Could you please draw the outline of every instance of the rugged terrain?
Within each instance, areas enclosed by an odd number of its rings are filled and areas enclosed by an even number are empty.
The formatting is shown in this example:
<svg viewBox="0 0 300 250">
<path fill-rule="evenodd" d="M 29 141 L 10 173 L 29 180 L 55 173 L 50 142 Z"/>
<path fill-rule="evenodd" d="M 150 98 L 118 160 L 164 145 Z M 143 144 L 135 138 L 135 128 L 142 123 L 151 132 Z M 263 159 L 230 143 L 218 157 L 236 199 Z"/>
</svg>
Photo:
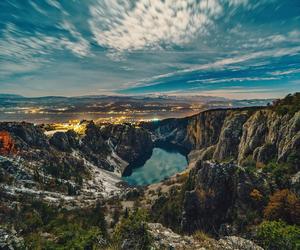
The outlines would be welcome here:
<svg viewBox="0 0 300 250">
<path fill-rule="evenodd" d="M 112 242 L 122 249 L 149 249 L 145 246 L 153 244 L 158 248 L 167 248 L 175 244 L 180 234 L 189 234 L 191 238 L 181 238 L 178 249 L 183 249 L 182 242 L 194 240 L 200 233 L 202 243 L 192 242 L 197 248 L 216 249 L 228 239 L 246 245 L 242 238 L 225 238 L 236 236 L 254 240 L 263 247 L 269 249 L 298 249 L 300 242 L 299 238 L 300 208 L 299 196 L 300 176 L 300 102 L 299 93 L 276 102 L 272 106 L 235 109 L 208 110 L 192 117 L 165 120 L 133 126 L 128 124 L 99 126 L 89 121 L 83 134 L 78 134 L 73 131 L 58 132 L 46 137 L 42 127 L 27 123 L 0 123 L 1 205 L 1 223 L 9 238 L 24 236 L 26 242 L 34 242 L 36 248 L 43 241 L 53 244 L 59 245 L 57 228 L 63 227 L 61 216 L 74 228 L 74 219 L 85 210 L 86 218 L 80 219 L 76 227 L 84 232 L 87 238 L 94 236 L 98 243 L 88 242 L 94 247 L 99 243 L 99 234 L 107 242 Z M 131 188 L 121 181 L 120 176 L 126 172 L 130 173 L 132 166 L 142 165 L 151 155 L 153 146 L 176 146 L 189 157 L 189 165 L 186 171 L 158 184 L 143 188 Z M 30 225 L 17 225 L 14 219 L 22 216 L 29 216 Z M 102 216 L 97 224 L 92 218 L 101 212 Z M 236 249 L 259 249 L 256 245 L 252 248 L 239 245 Z M 148 216 L 139 213 L 138 207 L 145 209 Z M 146 224 L 145 221 L 162 223 L 166 228 L 158 224 Z M 75 233 L 72 237 L 79 244 Z M 64 228 L 63 232 L 69 232 L 70 228 Z M 44 220 L 45 210 L 49 216 Z M 11 214 L 9 218 L 5 217 L 7 213 Z M 49 223 L 57 227 L 49 227 Z M 177 235 L 167 228 L 174 230 Z M 135 241 L 140 238 L 144 241 Z"/>
<path fill-rule="evenodd" d="M 93 203 L 95 199 L 115 195 L 125 188 L 122 184 L 120 177 L 130 164 L 140 163 L 150 157 L 153 148 L 150 134 L 143 129 L 127 125 L 100 127 L 91 122 L 87 126 L 83 136 L 71 131 L 54 133 L 51 137 L 47 137 L 41 127 L 28 123 L 0 123 L 1 159 L 1 180 L 2 192 L 6 193 L 11 196 L 22 194 L 42 197 L 46 200 L 56 202 L 60 200 L 67 202 Z"/>
</svg>

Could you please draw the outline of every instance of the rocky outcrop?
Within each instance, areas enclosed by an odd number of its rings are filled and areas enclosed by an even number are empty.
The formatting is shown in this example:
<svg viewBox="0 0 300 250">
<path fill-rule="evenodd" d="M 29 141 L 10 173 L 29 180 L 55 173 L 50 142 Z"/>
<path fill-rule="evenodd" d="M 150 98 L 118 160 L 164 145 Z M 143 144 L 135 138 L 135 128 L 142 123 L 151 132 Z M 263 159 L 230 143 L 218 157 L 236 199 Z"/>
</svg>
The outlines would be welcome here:
<svg viewBox="0 0 300 250">
<path fill-rule="evenodd" d="M 214 159 L 221 161 L 227 158 L 234 159 L 238 158 L 238 150 L 240 142 L 241 137 L 243 132 L 243 125 L 249 117 L 248 112 L 242 111 L 238 111 L 236 112 L 228 112 L 220 133 L 213 156 L 213 160 Z"/>
<path fill-rule="evenodd" d="M 15 139 L 15 144 L 17 148 L 26 150 L 27 149 L 31 147 L 41 147 L 45 148 L 49 146 L 49 143 L 47 138 L 43 132 L 39 127 L 35 126 L 32 124 L 23 122 L 21 123 L 14 123 L 7 122 L 3 123 L 0 123 L 0 131 L 4 131 L 9 132 L 11 136 Z"/>
<path fill-rule="evenodd" d="M 24 239 L 23 238 L 18 236 L 16 231 L 14 230 L 9 230 L 5 228 L 0 227 L 0 249 L 7 250 L 21 249 L 25 249 Z"/>
<path fill-rule="evenodd" d="M 280 115 L 271 109 L 267 108 L 245 108 L 241 109 L 213 110 L 206 111 L 194 116 L 181 119 L 169 119 L 157 124 L 144 126 L 151 130 L 155 140 L 165 141 L 185 148 L 194 154 L 202 155 L 209 151 L 210 159 L 222 162 L 226 160 L 236 160 L 239 164 L 249 157 L 257 162 L 266 163 L 272 160 L 284 162 L 293 154 L 299 155 L 300 147 L 300 111 L 293 114 Z M 205 154 L 206 159 L 209 154 Z M 210 151 L 214 148 L 214 152 Z"/>
<path fill-rule="evenodd" d="M 151 134 L 146 130 L 142 128 L 127 124 L 121 125 L 110 125 L 106 126 L 101 129 L 101 133 L 106 140 L 108 140 L 116 154 L 129 163 L 130 166 L 134 166 L 143 165 L 146 160 L 152 155 L 153 145 Z"/>
<path fill-rule="evenodd" d="M 240 237 L 232 236 L 228 236 L 219 240 L 218 242 L 220 249 L 225 250 L 263 250 L 263 248 L 257 245 L 253 242 L 249 240 L 244 239 Z"/>
<path fill-rule="evenodd" d="M 49 137 L 45 135 L 43 130 L 38 127 L 28 123 L 15 123 L 0 123 L 0 155 L 4 156 L 0 162 L 0 178 L 5 190 L 17 196 L 20 193 L 29 193 L 33 196 L 42 194 L 45 199 L 55 200 L 59 197 L 68 196 L 89 196 L 94 195 L 94 198 L 100 196 L 113 195 L 114 190 L 120 190 L 118 183 L 121 181 L 119 177 L 128 167 L 129 163 L 135 164 L 151 156 L 153 145 L 149 132 L 141 128 L 127 125 L 112 125 L 105 128 L 98 126 L 92 122 L 87 124 L 85 132 L 83 135 L 75 133 L 74 131 L 58 132 Z M 110 174 L 104 171 L 109 171 L 114 174 Z"/>
<path fill-rule="evenodd" d="M 232 163 L 220 164 L 205 162 L 198 162 L 197 166 L 191 171 L 188 183 L 194 183 L 190 191 L 186 191 L 183 204 L 182 230 L 189 233 L 192 233 L 199 229 L 214 233 L 218 232 L 224 223 L 232 223 L 239 218 L 245 216 L 253 204 L 251 193 L 254 189 L 259 191 L 262 196 L 268 196 L 272 190 L 271 183 L 269 185 L 264 175 L 256 176 L 250 174 L 242 168 Z M 263 203 L 257 203 L 256 206 L 263 206 Z"/>
<path fill-rule="evenodd" d="M 71 152 L 73 148 L 74 149 L 78 149 L 79 145 L 79 138 L 77 134 L 73 131 L 71 130 L 64 133 L 65 132 L 56 132 L 49 140 L 50 144 L 52 145 L 56 148 L 61 151 L 67 152 Z"/>
<path fill-rule="evenodd" d="M 181 250 L 185 249 L 196 250 L 194 249 L 203 250 L 208 250 L 210 249 L 221 250 L 264 250 L 253 242 L 249 240 L 244 239 L 240 237 L 233 236 L 229 236 L 216 240 L 212 238 L 199 239 L 195 236 L 196 237 L 188 236 L 183 236 L 175 233 L 171 230 L 162 226 L 161 224 L 157 223 L 148 223 L 149 231 L 153 238 L 154 243 L 153 244 L 154 249 L 172 249 Z"/>
</svg>

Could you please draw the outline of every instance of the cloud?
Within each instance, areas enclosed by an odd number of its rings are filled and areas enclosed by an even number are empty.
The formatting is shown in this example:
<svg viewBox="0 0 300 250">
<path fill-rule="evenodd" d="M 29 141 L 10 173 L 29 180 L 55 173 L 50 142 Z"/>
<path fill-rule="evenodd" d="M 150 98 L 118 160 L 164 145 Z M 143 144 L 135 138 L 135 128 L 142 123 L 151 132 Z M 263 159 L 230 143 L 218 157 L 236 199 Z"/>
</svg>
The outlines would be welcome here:
<svg viewBox="0 0 300 250">
<path fill-rule="evenodd" d="M 75 42 L 65 38 L 64 37 L 61 41 L 62 46 L 64 46 L 73 52 L 75 55 L 80 57 L 87 56 L 90 54 L 90 49 L 89 42 L 78 32 L 73 24 L 65 20 L 61 23 L 60 27 L 69 32 L 72 37 L 77 41 Z"/>
<path fill-rule="evenodd" d="M 211 83 L 236 82 L 243 82 L 248 81 L 246 82 L 257 81 L 266 81 L 277 80 L 280 78 L 272 77 L 233 77 L 235 78 L 231 78 L 213 79 L 205 79 L 195 80 L 187 81 L 187 83 Z"/>
<path fill-rule="evenodd" d="M 279 58 L 285 56 L 289 56 L 296 55 L 300 53 L 300 46 L 295 46 L 297 47 L 287 48 L 274 49 L 268 50 L 255 52 L 244 54 L 246 55 L 241 55 L 234 57 L 225 58 L 217 60 L 215 62 L 204 64 L 196 65 L 184 69 L 171 72 L 154 76 L 153 77 L 144 79 L 138 82 L 132 83 L 127 84 L 126 88 L 141 87 L 158 85 L 158 81 L 168 78 L 186 74 L 199 71 L 211 70 L 228 68 L 228 66 L 245 63 L 250 63 L 253 59 L 257 64 L 257 60 L 268 58 L 268 59 L 273 58 Z"/>
<path fill-rule="evenodd" d="M 300 73 L 300 69 L 288 69 L 290 70 L 276 71 L 268 73 L 271 75 L 278 76 L 288 75 L 293 74 Z"/>
<path fill-rule="evenodd" d="M 11 74 L 12 75 L 18 72 L 31 72 L 30 69 L 38 69 L 43 64 L 51 62 L 51 56 L 58 50 L 62 51 L 69 50 L 75 57 L 85 57 L 91 55 L 89 42 L 79 33 L 72 23 L 64 20 L 58 26 L 62 31 L 70 33 L 67 35 L 63 33 L 54 35 L 49 35 L 39 32 L 32 34 L 25 32 L 14 24 L 12 23 L 7 23 L 6 27 L 3 31 L 3 35 L 0 41 L 0 57 L 5 58 L 5 62 L 7 67 L 5 74 L 7 76 Z M 27 63 L 31 65 L 35 64 L 35 66 L 27 67 Z"/>
<path fill-rule="evenodd" d="M 89 22 L 91 30 L 97 43 L 101 46 L 120 51 L 129 50 L 141 50 L 147 48 L 156 48 L 166 47 L 174 45 L 181 46 L 190 42 L 197 36 L 205 34 L 209 26 L 213 25 L 215 20 L 224 14 L 224 2 L 228 7 L 234 8 L 239 5 L 246 5 L 248 0 L 204 0 L 200 1 L 190 0 L 139 0 L 134 3 L 124 0 L 98 0 L 97 4 L 90 7 L 91 18 Z"/>
</svg>

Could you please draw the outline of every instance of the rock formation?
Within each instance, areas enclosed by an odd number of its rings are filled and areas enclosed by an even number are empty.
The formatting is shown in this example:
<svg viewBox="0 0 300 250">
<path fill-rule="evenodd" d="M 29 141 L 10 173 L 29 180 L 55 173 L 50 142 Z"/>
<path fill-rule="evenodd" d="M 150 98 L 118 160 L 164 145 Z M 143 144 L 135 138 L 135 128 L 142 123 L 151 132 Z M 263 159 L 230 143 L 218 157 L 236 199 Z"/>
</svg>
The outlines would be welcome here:
<svg viewBox="0 0 300 250">
<path fill-rule="evenodd" d="M 268 108 L 242 108 L 244 109 L 214 110 L 206 111 L 194 116 L 182 119 L 170 119 L 154 125 L 145 125 L 145 127 L 151 130 L 156 141 L 165 141 L 185 148 L 194 154 L 199 155 L 203 154 L 208 149 L 210 149 L 211 155 L 210 159 L 221 161 L 230 159 L 235 160 L 241 163 L 248 157 L 252 157 L 257 162 L 265 163 L 271 160 L 282 162 L 286 161 L 290 155 L 300 151 L 300 111 L 293 114 L 280 115 Z"/>
</svg>

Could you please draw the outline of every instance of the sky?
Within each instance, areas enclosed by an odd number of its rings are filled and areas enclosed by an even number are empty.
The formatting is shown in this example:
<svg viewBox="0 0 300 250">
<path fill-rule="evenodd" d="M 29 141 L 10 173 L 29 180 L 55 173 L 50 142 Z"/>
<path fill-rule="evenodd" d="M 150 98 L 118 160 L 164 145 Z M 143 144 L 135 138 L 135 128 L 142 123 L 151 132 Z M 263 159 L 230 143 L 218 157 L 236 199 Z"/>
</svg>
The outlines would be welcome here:
<svg viewBox="0 0 300 250">
<path fill-rule="evenodd" d="M 11 93 L 32 96 L 56 95 L 65 96 L 110 94 L 115 95 L 166 94 L 175 95 L 184 94 L 220 96 L 232 98 L 265 98 L 280 97 L 300 90 L 300 0 L 106 0 L 0 0 L 0 93 Z"/>
</svg>

